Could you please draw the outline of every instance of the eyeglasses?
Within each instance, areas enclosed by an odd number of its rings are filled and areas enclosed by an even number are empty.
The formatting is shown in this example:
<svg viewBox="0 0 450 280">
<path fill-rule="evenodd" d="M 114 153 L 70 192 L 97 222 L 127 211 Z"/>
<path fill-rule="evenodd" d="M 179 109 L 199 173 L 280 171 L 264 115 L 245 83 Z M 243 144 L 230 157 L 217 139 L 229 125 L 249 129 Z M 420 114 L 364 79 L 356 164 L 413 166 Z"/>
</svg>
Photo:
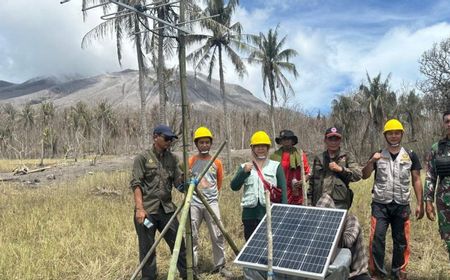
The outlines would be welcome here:
<svg viewBox="0 0 450 280">
<path fill-rule="evenodd" d="M 160 137 L 161 137 L 165 140 L 163 141 L 169 142 L 173 141 L 173 137 L 171 136 L 169 136 L 161 134 Z"/>
</svg>

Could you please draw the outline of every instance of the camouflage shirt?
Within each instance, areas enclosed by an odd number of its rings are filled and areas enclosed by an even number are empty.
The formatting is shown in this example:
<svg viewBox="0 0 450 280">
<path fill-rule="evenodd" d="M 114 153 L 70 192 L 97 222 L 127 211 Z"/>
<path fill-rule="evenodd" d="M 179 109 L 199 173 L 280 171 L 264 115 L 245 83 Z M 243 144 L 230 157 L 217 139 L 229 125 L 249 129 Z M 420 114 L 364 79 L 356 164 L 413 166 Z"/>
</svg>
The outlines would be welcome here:
<svg viewBox="0 0 450 280">
<path fill-rule="evenodd" d="M 447 195 L 450 203 L 450 177 L 439 178 L 439 186 L 436 186 L 438 180 L 438 176 L 436 170 L 435 163 L 435 159 L 439 149 L 439 143 L 445 142 L 444 144 L 450 145 L 450 140 L 445 140 L 445 139 L 441 141 L 433 144 L 428 158 L 427 169 L 424 190 L 424 201 L 430 201 L 434 202 L 436 193 L 436 197 L 442 199 Z M 450 149 L 446 149 L 448 154 L 450 157 Z"/>
<path fill-rule="evenodd" d="M 334 158 L 330 158 L 328 152 L 326 151 L 321 154 L 317 155 L 314 159 L 311 177 L 309 183 L 308 196 L 309 204 L 314 206 L 323 194 L 326 193 L 332 197 L 337 207 L 340 208 L 339 204 L 348 204 L 345 200 L 347 195 L 349 183 L 358 181 L 361 179 L 362 175 L 361 167 L 356 163 L 352 154 L 341 149 Z M 344 169 L 339 173 L 331 171 L 328 166 L 330 162 L 335 162 Z"/>
<path fill-rule="evenodd" d="M 171 192 L 175 182 L 180 178 L 182 173 L 179 167 L 177 157 L 168 150 L 158 154 L 154 148 L 150 150 L 147 150 L 135 157 L 133 166 L 130 186 L 134 192 L 136 187 L 140 187 L 142 190 L 144 207 L 148 214 L 157 214 L 161 205 L 166 213 L 170 213 L 176 211 L 176 206 L 173 204 Z"/>
<path fill-rule="evenodd" d="M 436 168 L 436 164 L 435 160 L 439 152 L 440 153 L 447 153 L 447 156 L 450 156 L 450 139 L 444 139 L 433 145 L 428 159 L 427 168 L 424 190 L 424 200 L 433 202 L 436 198 L 436 204 L 439 228 L 442 239 L 446 241 L 449 253 L 450 255 L 450 176 L 442 177 L 437 175 Z M 443 151 L 439 149 L 440 145 L 448 145 Z M 439 176 L 439 184 L 437 185 L 438 178 Z"/>
</svg>

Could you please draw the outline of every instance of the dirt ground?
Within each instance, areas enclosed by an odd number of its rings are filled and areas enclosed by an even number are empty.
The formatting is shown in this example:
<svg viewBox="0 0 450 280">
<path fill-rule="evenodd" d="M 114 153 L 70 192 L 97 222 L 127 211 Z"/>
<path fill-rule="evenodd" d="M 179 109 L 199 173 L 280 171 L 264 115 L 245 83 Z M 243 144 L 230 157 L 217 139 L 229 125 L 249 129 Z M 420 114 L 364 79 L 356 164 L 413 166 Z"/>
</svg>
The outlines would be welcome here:
<svg viewBox="0 0 450 280">
<path fill-rule="evenodd" d="M 49 168 L 42 171 L 25 174 L 18 174 L 14 175 L 13 172 L 1 173 L 0 171 L 0 181 L 8 181 L 21 183 L 25 185 L 33 186 L 37 187 L 41 185 L 46 185 L 73 180 L 86 175 L 91 175 L 98 172 L 111 172 L 131 169 L 133 158 L 132 156 L 119 156 L 113 157 L 98 158 L 94 164 L 90 161 L 83 161 L 66 163 L 62 163 L 54 165 L 44 166 Z M 30 168 L 30 170 L 36 170 Z"/>
<path fill-rule="evenodd" d="M 92 164 L 92 161 L 84 161 L 61 163 L 54 165 L 44 166 L 49 168 L 42 171 L 25 174 L 18 174 L 14 175 L 13 172 L 0 172 L 0 181 L 15 182 L 20 183 L 26 186 L 35 187 L 73 180 L 86 175 L 91 175 L 100 172 L 109 172 L 127 170 L 131 170 L 134 157 L 134 155 L 130 155 L 128 156 L 110 156 L 97 158 L 95 164 Z M 250 156 L 250 150 L 234 150 L 232 153 L 232 166 L 236 167 L 240 164 L 248 160 Z M 179 159 L 183 158 L 181 152 L 175 152 Z M 224 156 L 223 153 L 220 157 L 225 164 Z M 29 168 L 29 171 L 34 170 L 39 168 Z"/>
</svg>

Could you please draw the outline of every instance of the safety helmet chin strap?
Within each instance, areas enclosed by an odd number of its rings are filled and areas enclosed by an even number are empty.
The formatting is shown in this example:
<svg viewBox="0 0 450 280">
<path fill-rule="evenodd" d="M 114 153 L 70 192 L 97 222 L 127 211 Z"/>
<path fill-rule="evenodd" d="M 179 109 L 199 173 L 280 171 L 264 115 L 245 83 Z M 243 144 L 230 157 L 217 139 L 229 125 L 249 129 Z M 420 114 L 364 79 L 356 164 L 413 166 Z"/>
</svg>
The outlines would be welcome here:
<svg viewBox="0 0 450 280">
<path fill-rule="evenodd" d="M 253 154 L 255 158 L 263 160 L 263 159 L 267 159 L 267 156 L 257 156 L 255 152 L 252 150 L 252 154 Z"/>
<path fill-rule="evenodd" d="M 402 132 L 402 136 L 399 142 L 395 144 L 394 144 L 390 142 L 389 141 L 386 136 L 386 134 L 384 134 L 385 139 L 389 146 L 392 147 L 399 147 L 401 143 L 403 137 L 403 133 Z"/>
</svg>

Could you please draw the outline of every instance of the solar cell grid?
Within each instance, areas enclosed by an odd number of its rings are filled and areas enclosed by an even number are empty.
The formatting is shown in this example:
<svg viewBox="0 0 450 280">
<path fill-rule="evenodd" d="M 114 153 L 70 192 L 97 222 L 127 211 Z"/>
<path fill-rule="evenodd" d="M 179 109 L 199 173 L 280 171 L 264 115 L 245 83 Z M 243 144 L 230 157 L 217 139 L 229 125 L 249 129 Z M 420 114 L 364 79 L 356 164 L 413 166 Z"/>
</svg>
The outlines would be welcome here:
<svg viewBox="0 0 450 280">
<path fill-rule="evenodd" d="M 272 207 L 273 260 L 273 271 L 319 279 L 323 279 L 329 264 L 340 234 L 344 219 L 346 214 L 346 210 L 328 209 L 289 205 L 275 204 Z M 237 264 L 258 269 L 267 269 L 267 247 L 266 224 L 265 217 L 235 260 Z"/>
</svg>

